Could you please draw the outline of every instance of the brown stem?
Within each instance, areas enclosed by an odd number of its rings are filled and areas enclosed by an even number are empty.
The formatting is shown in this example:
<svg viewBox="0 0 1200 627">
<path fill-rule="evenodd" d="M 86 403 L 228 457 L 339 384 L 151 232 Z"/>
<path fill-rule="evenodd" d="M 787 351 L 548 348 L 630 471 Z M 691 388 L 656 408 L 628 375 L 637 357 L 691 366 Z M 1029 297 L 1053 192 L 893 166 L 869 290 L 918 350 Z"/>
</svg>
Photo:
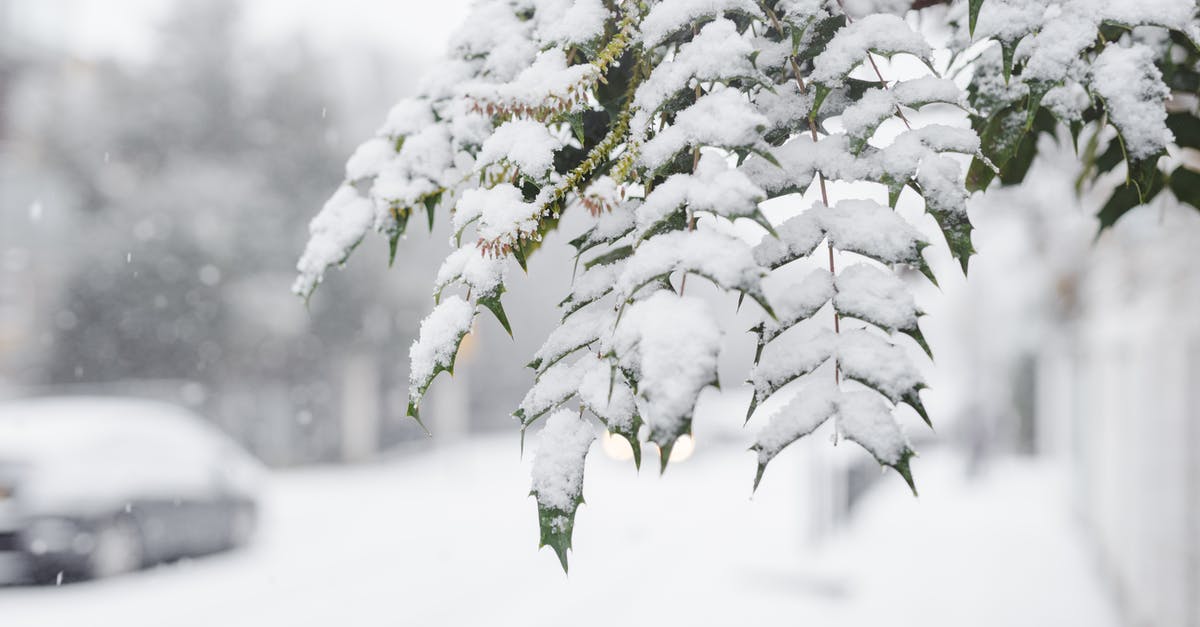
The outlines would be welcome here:
<svg viewBox="0 0 1200 627">
<path fill-rule="evenodd" d="M 791 69 L 800 93 L 806 92 L 807 87 L 801 75 L 799 64 L 793 54 L 789 59 Z M 817 174 L 822 201 L 825 207 L 829 207 L 829 200 L 824 174 L 818 170 Z M 835 253 L 833 245 L 827 238 L 829 269 L 830 275 L 836 275 Z M 814 145 L 819 139 L 818 130 L 811 112 L 808 116 L 808 125 Z M 776 31 L 782 36 L 783 30 L 775 12 L 767 6 L 767 13 Z M 833 312 L 835 333 L 840 334 L 840 316 L 835 308 Z M 840 367 L 835 366 L 835 383 L 840 382 Z"/>
<path fill-rule="evenodd" d="M 688 221 L 688 228 L 689 232 L 695 230 L 696 218 L 689 205 L 687 209 Z M 700 157 L 700 147 L 698 145 L 693 148 L 693 159 L 691 171 L 695 173 Z M 681 283 L 679 292 L 680 296 L 684 296 L 686 288 L 688 274 L 685 270 L 681 279 Z M 695 97 L 698 101 L 703 93 L 698 79 L 695 88 Z M 693 37 L 695 37 L 698 29 L 693 24 Z"/>
</svg>

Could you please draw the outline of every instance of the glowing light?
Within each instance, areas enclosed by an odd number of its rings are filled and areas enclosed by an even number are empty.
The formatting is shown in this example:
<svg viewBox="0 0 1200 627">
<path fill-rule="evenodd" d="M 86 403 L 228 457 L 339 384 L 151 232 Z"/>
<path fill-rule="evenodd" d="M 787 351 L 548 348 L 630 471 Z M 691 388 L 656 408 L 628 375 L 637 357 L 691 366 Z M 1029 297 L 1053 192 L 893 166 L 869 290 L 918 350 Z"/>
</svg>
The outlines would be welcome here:
<svg viewBox="0 0 1200 627">
<path fill-rule="evenodd" d="M 679 437 L 672 448 L 669 460 L 670 463 L 679 463 L 687 460 L 693 455 L 695 448 L 695 443 L 693 438 L 686 434 Z"/>
<path fill-rule="evenodd" d="M 625 461 L 633 458 L 633 450 L 628 441 L 621 436 L 606 431 L 601 437 L 601 447 L 605 454 L 612 459 L 619 461 Z"/>
</svg>

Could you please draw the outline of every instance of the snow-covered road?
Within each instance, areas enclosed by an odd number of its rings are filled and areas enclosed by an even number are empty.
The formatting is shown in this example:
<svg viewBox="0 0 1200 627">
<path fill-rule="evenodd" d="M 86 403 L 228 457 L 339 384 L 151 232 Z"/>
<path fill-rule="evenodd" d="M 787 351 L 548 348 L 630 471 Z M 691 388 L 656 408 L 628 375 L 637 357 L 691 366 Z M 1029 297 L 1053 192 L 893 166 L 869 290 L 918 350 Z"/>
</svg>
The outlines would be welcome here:
<svg viewBox="0 0 1200 627">
<path fill-rule="evenodd" d="M 914 500 L 899 481 L 882 481 L 862 505 L 853 525 L 819 550 L 803 541 L 806 497 L 797 454 L 781 456 L 757 497 L 747 499 L 753 458 L 738 447 L 715 446 L 670 469 L 661 479 L 594 452 L 589 459 L 586 506 L 580 511 L 570 576 L 564 576 L 550 550 L 537 551 L 535 506 L 528 493 L 527 464 L 519 461 L 512 438 L 479 439 L 373 466 L 280 473 L 270 480 L 261 535 L 253 547 L 238 553 L 172 565 L 114 580 L 52 588 L 0 589 L 0 623 L 6 627 L 106 626 L 139 627 L 286 627 L 478 625 L 713 625 L 772 624 L 938 626 L 1104 627 L 1114 624 L 1052 472 L 1030 464 L 1004 463 L 974 483 L 961 479 L 954 456 L 928 455 L 917 462 L 923 497 Z"/>
</svg>

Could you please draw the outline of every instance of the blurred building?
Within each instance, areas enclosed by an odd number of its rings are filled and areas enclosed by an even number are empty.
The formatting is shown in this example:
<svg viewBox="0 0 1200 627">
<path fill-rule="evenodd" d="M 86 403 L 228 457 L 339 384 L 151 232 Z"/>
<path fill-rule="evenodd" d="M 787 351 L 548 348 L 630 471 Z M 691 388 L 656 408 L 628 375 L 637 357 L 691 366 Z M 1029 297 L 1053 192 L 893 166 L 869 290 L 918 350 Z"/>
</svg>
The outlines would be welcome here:
<svg viewBox="0 0 1200 627">
<path fill-rule="evenodd" d="M 1173 203 L 1159 203 L 1132 213 L 1098 242 L 1090 268 L 1079 280 L 1078 316 L 1039 351 L 1040 392 L 1037 405 L 1051 435 L 1047 446 L 1071 461 L 1078 509 L 1088 528 L 1104 573 L 1129 626 L 1200 627 L 1200 271 L 1193 260 L 1200 237 L 1200 213 Z"/>
<path fill-rule="evenodd" d="M 1200 241 L 1200 213 L 1166 194 L 1130 213 L 1099 237 L 1091 209 L 1103 203 L 1108 187 L 1078 195 L 1073 187 L 1075 158 L 1067 149 L 1046 147 L 1042 161 L 1021 187 L 990 191 L 973 210 L 980 255 L 972 260 L 971 277 L 962 291 L 949 290 L 951 337 L 959 337 L 960 355 L 948 344 L 953 381 L 935 385 L 965 392 L 956 401 L 957 420 L 949 436 L 979 443 L 977 454 L 984 458 L 996 450 L 1039 455 L 1064 465 L 1071 480 L 1071 503 L 1124 625 L 1131 627 L 1200 627 L 1200 269 L 1195 262 L 1196 242 Z"/>
</svg>

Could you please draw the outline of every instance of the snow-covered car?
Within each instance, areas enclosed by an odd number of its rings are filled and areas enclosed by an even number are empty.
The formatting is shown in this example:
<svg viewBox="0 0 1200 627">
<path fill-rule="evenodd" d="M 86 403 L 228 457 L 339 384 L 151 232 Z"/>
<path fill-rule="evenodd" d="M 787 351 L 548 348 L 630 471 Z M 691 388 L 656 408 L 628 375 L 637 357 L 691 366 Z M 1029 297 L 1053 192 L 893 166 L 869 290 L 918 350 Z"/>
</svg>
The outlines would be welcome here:
<svg viewBox="0 0 1200 627">
<path fill-rule="evenodd" d="M 262 467 L 239 446 L 202 419 L 178 407 L 144 400 L 73 397 L 31 399 L 0 404 L 0 583 L 41 582 L 107 577 L 161 562 L 222 551 L 244 544 L 254 531 L 257 515 L 257 486 L 261 479 Z"/>
</svg>

